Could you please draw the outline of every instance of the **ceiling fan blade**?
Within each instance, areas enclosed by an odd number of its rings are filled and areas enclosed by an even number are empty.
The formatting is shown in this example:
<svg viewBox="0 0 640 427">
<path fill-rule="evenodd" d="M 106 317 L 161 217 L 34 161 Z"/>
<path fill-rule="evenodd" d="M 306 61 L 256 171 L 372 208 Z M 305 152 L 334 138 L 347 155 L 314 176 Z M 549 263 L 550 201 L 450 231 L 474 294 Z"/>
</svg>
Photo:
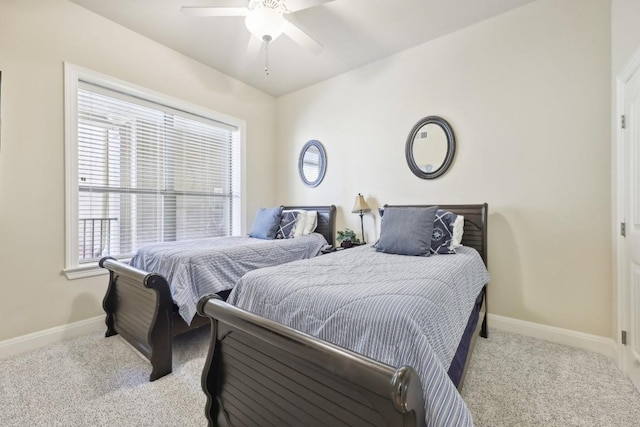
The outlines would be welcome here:
<svg viewBox="0 0 640 427">
<path fill-rule="evenodd" d="M 319 54 L 323 49 L 323 45 L 314 39 L 295 25 L 289 21 L 285 21 L 285 24 L 283 32 L 296 43 L 308 49 L 315 54 Z"/>
<path fill-rule="evenodd" d="M 262 46 L 263 42 L 263 41 L 252 35 L 250 35 L 249 38 L 249 43 L 248 41 L 246 52 L 247 56 L 252 57 L 256 57 L 258 56 Z"/>
<path fill-rule="evenodd" d="M 306 9 L 317 6 L 321 4 L 328 3 L 334 0 L 285 0 L 285 4 L 288 11 L 294 12 Z"/>
<path fill-rule="evenodd" d="M 181 12 L 186 15 L 193 16 L 207 17 L 216 16 L 246 16 L 248 9 L 245 7 L 208 7 L 190 6 L 181 7 Z"/>
</svg>

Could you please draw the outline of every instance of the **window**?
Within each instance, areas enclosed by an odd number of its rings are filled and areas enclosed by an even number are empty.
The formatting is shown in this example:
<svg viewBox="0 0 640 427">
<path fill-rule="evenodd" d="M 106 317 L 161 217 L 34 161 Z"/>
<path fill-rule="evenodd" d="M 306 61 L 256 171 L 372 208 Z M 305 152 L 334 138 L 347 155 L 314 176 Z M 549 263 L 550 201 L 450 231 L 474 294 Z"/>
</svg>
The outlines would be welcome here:
<svg viewBox="0 0 640 427">
<path fill-rule="evenodd" d="M 67 181 L 67 276 L 71 278 L 100 273 L 96 268 L 97 260 L 107 255 L 122 259 L 131 257 L 138 247 L 153 243 L 239 234 L 241 217 L 240 164 L 242 122 L 171 99 L 67 65 L 66 69 Z"/>
</svg>

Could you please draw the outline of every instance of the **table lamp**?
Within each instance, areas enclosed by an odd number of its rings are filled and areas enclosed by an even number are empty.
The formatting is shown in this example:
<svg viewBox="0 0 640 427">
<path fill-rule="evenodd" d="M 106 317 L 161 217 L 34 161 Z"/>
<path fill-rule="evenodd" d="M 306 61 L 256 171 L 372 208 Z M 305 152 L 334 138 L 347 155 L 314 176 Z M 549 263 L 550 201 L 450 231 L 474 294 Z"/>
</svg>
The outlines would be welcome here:
<svg viewBox="0 0 640 427">
<path fill-rule="evenodd" d="M 354 205 L 351 213 L 359 213 L 361 221 L 362 244 L 366 243 L 364 235 L 363 216 L 364 212 L 370 211 L 370 208 L 367 203 L 364 197 L 359 193 L 356 197 Z"/>
</svg>

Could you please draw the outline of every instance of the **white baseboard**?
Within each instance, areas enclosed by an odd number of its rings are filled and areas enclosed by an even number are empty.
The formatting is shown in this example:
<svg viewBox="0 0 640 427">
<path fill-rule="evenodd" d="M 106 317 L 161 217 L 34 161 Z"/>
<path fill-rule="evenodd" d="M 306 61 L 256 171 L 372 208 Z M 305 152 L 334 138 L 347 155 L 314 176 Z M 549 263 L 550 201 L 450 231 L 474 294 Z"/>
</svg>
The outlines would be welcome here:
<svg viewBox="0 0 640 427">
<path fill-rule="evenodd" d="M 617 361 L 618 353 L 615 341 L 612 339 L 545 325 L 520 320 L 488 313 L 489 327 L 549 341 L 599 353 Z M 22 353 L 49 345 L 58 343 L 66 339 L 98 332 L 105 332 L 104 314 L 96 317 L 14 338 L 0 342 L 0 358 Z"/>
<path fill-rule="evenodd" d="M 599 353 L 617 361 L 618 357 L 617 345 L 613 339 L 540 324 L 520 320 L 488 313 L 488 322 L 489 328 L 493 328 L 545 340 L 556 343 Z"/>
<path fill-rule="evenodd" d="M 102 331 L 106 331 L 105 316 L 104 315 L 56 327 L 33 333 L 2 341 L 0 341 L 0 358 L 18 354 L 33 350 L 49 345 L 56 344 L 67 339 Z"/>
</svg>

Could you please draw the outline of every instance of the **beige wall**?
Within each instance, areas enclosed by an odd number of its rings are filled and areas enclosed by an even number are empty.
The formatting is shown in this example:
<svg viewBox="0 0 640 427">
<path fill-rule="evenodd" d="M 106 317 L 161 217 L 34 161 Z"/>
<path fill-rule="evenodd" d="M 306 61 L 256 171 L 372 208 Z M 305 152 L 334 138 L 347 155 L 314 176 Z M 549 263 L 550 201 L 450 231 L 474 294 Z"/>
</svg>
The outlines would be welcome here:
<svg viewBox="0 0 640 427">
<path fill-rule="evenodd" d="M 640 48 L 640 1 L 636 0 L 613 0 L 611 8 L 612 30 L 612 67 L 614 80 L 617 75 L 631 58 Z"/>
<path fill-rule="evenodd" d="M 1 0 L 0 5 L 0 69 L 2 73 L 2 135 L 0 154 L 0 320 L 0 341 L 6 339 L 100 315 L 102 298 L 106 288 L 106 276 L 68 281 L 61 272 L 64 265 L 64 200 L 63 65 L 65 61 L 244 120 L 247 125 L 247 212 L 254 212 L 259 206 L 271 204 L 275 200 L 274 145 L 275 100 L 269 96 L 100 17 L 66 0 Z"/>
<path fill-rule="evenodd" d="M 289 95 L 277 100 L 278 201 L 302 203 L 335 203 L 340 206 L 339 225 L 359 229 L 359 216 L 350 213 L 355 195 L 361 191 L 374 207 L 387 203 L 490 203 L 489 231 L 490 313 L 607 337 L 612 335 L 612 316 L 610 111 L 611 99 L 611 4 L 601 0 L 540 0 L 503 15 Z M 441 115 L 452 124 L 459 146 L 451 171 L 435 181 L 420 180 L 411 173 L 404 158 L 405 138 L 416 121 L 428 115 Z M 309 139 L 319 139 L 326 147 L 328 159 L 327 177 L 319 187 L 309 190 L 297 179 L 297 156 L 302 145 Z M 365 216 L 367 240 L 374 241 L 379 227 L 377 215 Z"/>
<path fill-rule="evenodd" d="M 2 136 L 0 152 L 0 308 L 0 340 L 100 315 L 106 280 L 100 277 L 70 281 L 61 274 L 64 258 L 63 60 L 245 120 L 247 121 L 247 221 L 256 208 L 278 201 L 296 203 L 336 203 L 339 207 L 339 225 L 359 229 L 358 215 L 349 213 L 356 194 L 362 192 L 374 208 L 385 203 L 443 202 L 448 203 L 489 202 L 491 313 L 604 336 L 612 334 L 611 238 L 610 81 L 640 45 L 639 3 L 632 0 L 596 0 L 540 0 L 522 8 L 274 101 L 271 97 L 63 0 L 3 0 L 0 4 L 0 69 L 2 73 Z M 406 135 L 418 119 L 428 115 L 441 115 L 451 122 L 458 140 L 458 152 L 451 171 L 436 181 L 422 181 L 411 174 L 403 157 Z M 328 151 L 328 172 L 324 182 L 314 190 L 302 186 L 296 170 L 298 151 L 308 139 L 319 139 Z M 365 215 L 366 238 L 374 240 L 379 228 L 377 216 Z"/>
</svg>

